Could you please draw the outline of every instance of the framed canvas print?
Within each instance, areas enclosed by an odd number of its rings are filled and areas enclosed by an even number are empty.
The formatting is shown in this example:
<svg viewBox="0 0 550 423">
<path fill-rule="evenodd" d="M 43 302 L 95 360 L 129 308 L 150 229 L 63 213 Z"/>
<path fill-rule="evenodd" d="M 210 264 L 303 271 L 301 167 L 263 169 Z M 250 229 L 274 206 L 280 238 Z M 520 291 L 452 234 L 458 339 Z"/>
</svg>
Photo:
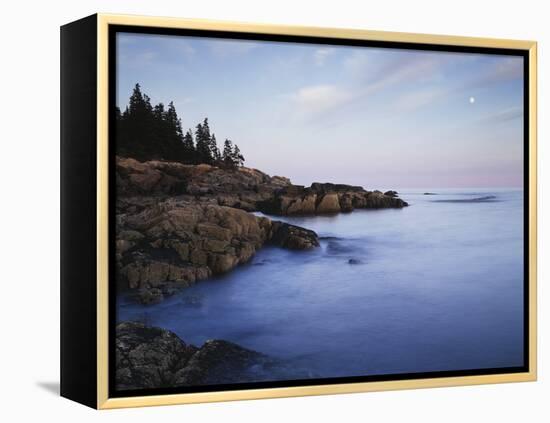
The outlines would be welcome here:
<svg viewBox="0 0 550 423">
<path fill-rule="evenodd" d="M 274 26 L 115 15 L 94 15 L 61 27 L 61 395 L 95 408 L 106 408 L 536 380 L 536 42 L 301 27 Z"/>
</svg>

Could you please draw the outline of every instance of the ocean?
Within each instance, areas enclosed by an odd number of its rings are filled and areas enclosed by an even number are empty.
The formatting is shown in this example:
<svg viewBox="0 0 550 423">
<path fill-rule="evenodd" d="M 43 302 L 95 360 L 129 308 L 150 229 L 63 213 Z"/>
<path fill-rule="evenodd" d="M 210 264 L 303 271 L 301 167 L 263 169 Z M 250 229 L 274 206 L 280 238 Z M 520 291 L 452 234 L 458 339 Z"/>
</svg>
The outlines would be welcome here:
<svg viewBox="0 0 550 423">
<path fill-rule="evenodd" d="M 321 238 L 321 247 L 308 251 L 292 251 L 271 247 L 262 248 L 250 262 L 221 277 L 200 282 L 157 305 L 142 306 L 120 294 L 117 303 L 117 321 L 136 320 L 171 330 L 186 342 L 199 346 L 209 339 L 224 339 L 263 353 L 287 363 L 285 374 L 264 372 L 261 380 L 316 378 L 357 376 L 523 366 L 523 191 L 507 189 L 403 189 L 399 195 L 411 205 L 402 209 L 358 210 L 348 214 L 308 217 L 270 217 L 315 230 Z M 438 195 L 423 195 L 426 190 Z"/>
</svg>

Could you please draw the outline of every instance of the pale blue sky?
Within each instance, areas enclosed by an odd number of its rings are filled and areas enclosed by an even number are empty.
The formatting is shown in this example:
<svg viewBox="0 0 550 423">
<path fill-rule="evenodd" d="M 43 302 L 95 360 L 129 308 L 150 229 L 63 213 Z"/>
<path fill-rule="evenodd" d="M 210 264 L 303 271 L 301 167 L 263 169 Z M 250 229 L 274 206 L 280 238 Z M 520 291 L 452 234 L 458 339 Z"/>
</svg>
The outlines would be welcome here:
<svg viewBox="0 0 550 423">
<path fill-rule="evenodd" d="M 192 128 L 207 115 L 219 144 L 228 137 L 238 144 L 246 157 L 246 165 L 274 174 L 290 177 L 294 183 L 309 185 L 313 181 L 358 184 L 367 188 L 494 187 L 521 187 L 523 182 L 523 61 L 520 57 L 287 43 L 229 40 L 188 37 L 133 34 L 117 34 L 117 104 L 124 109 L 134 85 L 138 81 L 154 103 L 173 101 L 185 128 Z"/>
</svg>

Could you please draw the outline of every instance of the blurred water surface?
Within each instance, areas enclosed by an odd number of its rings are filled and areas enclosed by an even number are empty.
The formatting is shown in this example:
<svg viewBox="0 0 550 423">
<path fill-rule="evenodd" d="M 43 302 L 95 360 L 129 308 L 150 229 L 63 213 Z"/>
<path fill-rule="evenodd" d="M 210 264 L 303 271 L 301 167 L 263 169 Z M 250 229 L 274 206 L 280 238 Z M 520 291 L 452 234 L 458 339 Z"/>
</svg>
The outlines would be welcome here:
<svg viewBox="0 0 550 423">
<path fill-rule="evenodd" d="M 172 330 L 188 343 L 200 345 L 207 339 L 225 339 L 280 359 L 289 364 L 287 374 L 261 374 L 264 379 L 303 377 L 304 368 L 313 377 L 330 377 L 522 366 L 523 359 L 523 191 L 521 190 L 435 190 L 436 195 L 424 195 L 422 190 L 405 190 L 399 195 L 412 205 L 401 210 L 357 210 L 352 213 L 326 216 L 278 219 L 314 230 L 321 236 L 321 248 L 300 253 L 266 246 L 250 262 L 222 277 L 199 283 L 157 305 L 141 306 L 122 296 L 118 299 L 117 320 L 137 320 Z"/>
</svg>

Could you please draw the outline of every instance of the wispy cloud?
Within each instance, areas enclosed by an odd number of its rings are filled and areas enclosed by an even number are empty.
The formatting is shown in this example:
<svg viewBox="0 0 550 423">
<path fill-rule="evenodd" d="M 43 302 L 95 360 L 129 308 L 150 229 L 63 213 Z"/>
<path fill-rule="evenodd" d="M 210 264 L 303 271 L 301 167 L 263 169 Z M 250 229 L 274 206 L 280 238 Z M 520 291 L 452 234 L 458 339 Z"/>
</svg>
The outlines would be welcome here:
<svg viewBox="0 0 550 423">
<path fill-rule="evenodd" d="M 324 84 L 326 85 L 318 85 L 303 87 L 290 97 L 295 104 L 298 117 L 308 119 L 343 105 L 354 99 L 354 93 L 335 85 Z"/>
<path fill-rule="evenodd" d="M 294 103 L 298 117 L 310 119 L 317 117 L 324 118 L 328 112 L 358 101 L 365 100 L 379 92 L 386 90 L 395 92 L 400 86 L 403 92 L 393 104 L 387 98 L 382 107 L 392 107 L 403 110 L 412 110 L 431 103 L 444 95 L 446 91 L 436 88 L 408 90 L 422 83 L 428 78 L 432 79 L 447 62 L 450 58 L 442 58 L 430 53 L 420 53 L 416 52 L 397 55 L 375 50 L 361 51 L 354 50 L 342 63 L 343 69 L 348 73 L 348 78 L 337 84 L 325 84 L 303 87 L 290 96 Z M 313 55 L 323 63 L 329 53 L 317 49 Z"/>
<path fill-rule="evenodd" d="M 388 98 L 383 106 L 394 111 L 412 111 L 457 94 L 465 89 L 521 78 L 523 74 L 522 60 L 518 58 L 499 58 L 482 68 L 480 74 L 475 75 L 467 82 L 453 85 L 452 81 L 447 80 L 444 85 L 437 82 L 444 81 L 451 65 L 453 70 L 465 64 L 474 62 L 479 58 L 475 55 L 463 55 L 413 51 L 396 54 L 392 51 L 371 49 L 362 51 L 356 49 L 343 63 L 344 69 L 348 72 L 349 80 L 342 83 L 320 88 L 311 91 L 306 87 L 305 91 L 299 91 L 295 98 L 301 98 L 304 93 L 308 93 L 308 117 L 313 117 L 316 113 L 323 114 L 328 111 L 373 96 L 379 92 L 388 92 L 399 93 L 396 99 L 390 103 Z M 321 62 L 326 59 L 327 54 L 318 50 L 314 54 Z M 512 119 L 514 112 L 510 113 L 492 119 Z M 300 114 L 304 115 L 304 102 L 296 102 L 301 106 Z"/>
<path fill-rule="evenodd" d="M 354 51 L 344 62 L 344 66 L 354 79 L 365 83 L 372 87 L 381 88 L 403 82 L 407 82 L 423 80 L 430 78 L 433 80 L 439 70 L 443 68 L 451 59 L 448 55 L 431 53 L 417 52 L 405 52 L 400 54 L 396 54 L 391 51 L 365 50 L 367 51 Z"/>
<path fill-rule="evenodd" d="M 509 81 L 523 79 L 523 62 L 522 58 L 516 57 L 499 57 L 488 64 L 480 68 L 477 74 L 472 77 L 464 86 L 466 88 L 473 88 L 485 86 L 489 84 L 499 83 Z"/>
<path fill-rule="evenodd" d="M 393 107 L 397 110 L 406 111 L 412 111 L 431 104 L 447 95 L 449 91 L 436 88 L 427 88 L 425 89 L 408 92 L 398 97 Z"/>
<path fill-rule="evenodd" d="M 483 124 L 493 124 L 505 122 L 517 119 L 523 117 L 523 108 L 517 107 L 512 107 L 489 114 L 479 119 L 478 123 Z"/>
</svg>

